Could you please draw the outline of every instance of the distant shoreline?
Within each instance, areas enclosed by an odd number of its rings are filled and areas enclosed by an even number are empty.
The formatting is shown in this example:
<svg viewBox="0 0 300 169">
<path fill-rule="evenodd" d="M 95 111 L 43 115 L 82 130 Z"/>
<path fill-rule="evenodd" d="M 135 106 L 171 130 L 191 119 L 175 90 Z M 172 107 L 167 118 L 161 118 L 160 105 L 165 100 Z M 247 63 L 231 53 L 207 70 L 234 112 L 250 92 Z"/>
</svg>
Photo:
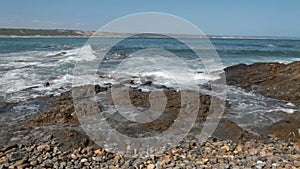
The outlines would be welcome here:
<svg viewBox="0 0 300 169">
<path fill-rule="evenodd" d="M 90 31 L 77 30 L 57 29 L 28 29 L 4 28 L 0 28 L 0 38 L 88 38 L 92 37 L 107 38 L 121 38 L 135 36 L 138 38 L 167 38 L 163 36 L 160 36 L 154 35 L 152 36 L 147 35 L 149 34 L 127 33 L 102 32 Z M 170 34 L 166 34 L 166 36 L 174 37 L 179 38 L 198 38 L 221 39 L 260 39 L 289 40 L 300 40 L 300 38 L 296 37 L 271 37 L 265 36 L 267 37 L 259 36 L 236 36 L 224 35 L 226 36 L 218 35 L 208 35 L 204 36 L 198 35 Z"/>
<path fill-rule="evenodd" d="M 300 38 L 288 38 L 272 37 L 268 38 L 258 37 L 239 37 L 231 36 L 233 37 L 221 36 L 208 36 L 204 37 L 179 37 L 177 38 L 195 39 L 197 38 L 202 39 L 200 38 L 206 39 L 204 38 L 213 39 L 229 39 L 246 40 L 300 40 Z M 34 36 L 18 36 L 12 35 L 6 36 L 0 35 L 0 38 L 25 38 L 23 39 L 30 38 L 88 38 L 92 37 L 97 38 L 125 38 L 129 36 L 127 36 L 89 36 L 38 36 L 40 35 Z M 147 37 L 140 36 L 136 38 L 164 38 L 162 37 L 151 37 L 147 36 Z"/>
</svg>

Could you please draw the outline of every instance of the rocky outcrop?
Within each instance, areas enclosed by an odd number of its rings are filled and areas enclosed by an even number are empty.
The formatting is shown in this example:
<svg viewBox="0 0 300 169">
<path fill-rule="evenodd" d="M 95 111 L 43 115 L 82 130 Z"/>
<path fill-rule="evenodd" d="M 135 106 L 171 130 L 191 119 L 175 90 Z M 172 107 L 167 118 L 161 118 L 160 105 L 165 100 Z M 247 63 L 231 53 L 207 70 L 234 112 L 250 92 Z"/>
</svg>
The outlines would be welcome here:
<svg viewBox="0 0 300 169">
<path fill-rule="evenodd" d="M 32 116 L 27 120 L 27 124 L 30 125 L 50 125 L 69 124 L 79 124 L 78 120 L 75 114 L 74 113 L 74 108 L 72 98 L 64 98 L 58 99 L 58 97 L 55 101 L 56 105 L 53 109 L 51 109 L 48 111 L 39 113 Z"/>
<path fill-rule="evenodd" d="M 240 87 L 249 91 L 252 91 L 263 95 L 272 98 L 288 101 L 296 104 L 300 104 L 300 61 L 288 64 L 274 63 L 255 63 L 250 65 L 242 64 L 237 65 L 229 67 L 225 69 L 226 75 L 227 85 L 234 85 Z"/>
<path fill-rule="evenodd" d="M 127 123 L 122 122 L 123 127 L 119 128 L 115 127 L 121 133 L 134 136 L 135 134 L 157 132 L 162 132 L 166 130 L 173 124 L 177 117 L 181 108 L 181 93 L 174 90 L 165 89 L 163 92 L 167 99 L 167 103 L 163 113 L 159 118 L 155 120 L 148 123 L 143 123 L 135 125 L 129 122 Z M 240 127 L 236 124 L 227 119 L 221 119 L 220 122 L 212 136 L 213 137 L 223 140 L 228 140 L 237 141 L 243 139 L 259 138 L 258 137 L 246 131 Z M 199 104 L 198 114 L 193 128 L 191 129 L 190 134 L 195 135 L 199 135 L 202 129 L 210 110 L 211 98 L 209 95 L 205 95 L 197 94 L 199 98 L 200 103 Z M 143 92 L 139 90 L 131 89 L 129 93 L 131 104 L 138 107 L 150 107 L 149 98 L 150 92 Z M 114 104 L 112 97 L 108 94 L 105 104 Z M 113 98 L 119 100 L 124 98 L 115 93 Z M 226 107 L 230 106 L 226 101 Z"/>
<path fill-rule="evenodd" d="M 298 105 L 300 105 L 300 62 L 294 62 L 289 64 L 273 63 L 256 63 L 249 65 L 241 64 L 229 67 L 225 69 L 226 73 L 227 83 L 229 85 L 234 85 L 242 88 L 246 90 L 254 92 L 272 98 L 288 101 Z M 264 136 L 273 136 L 289 141 L 293 141 L 300 145 L 300 112 L 294 112 L 296 113 L 286 115 L 286 118 L 269 126 L 267 126 L 261 129 L 260 134 Z"/>
</svg>

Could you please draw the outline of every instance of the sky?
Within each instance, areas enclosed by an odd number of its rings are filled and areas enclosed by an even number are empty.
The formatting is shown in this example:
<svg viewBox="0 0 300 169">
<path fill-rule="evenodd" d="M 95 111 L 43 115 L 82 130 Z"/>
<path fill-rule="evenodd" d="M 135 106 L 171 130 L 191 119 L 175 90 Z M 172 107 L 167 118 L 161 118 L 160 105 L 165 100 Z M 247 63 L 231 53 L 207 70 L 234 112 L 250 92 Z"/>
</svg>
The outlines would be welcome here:
<svg viewBox="0 0 300 169">
<path fill-rule="evenodd" d="M 277 36 L 300 37 L 300 0 L 253 0 L 249 1 L 237 0 L 188 0 L 150 0 L 77 0 L 6 0 L 2 0 L 0 8 L 0 27 L 13 28 L 73 29 L 92 30 L 97 30 L 109 22 L 126 15 L 143 12 L 160 12 L 169 13 L 183 18 L 191 22 L 208 35 L 226 35 L 249 36 Z"/>
</svg>

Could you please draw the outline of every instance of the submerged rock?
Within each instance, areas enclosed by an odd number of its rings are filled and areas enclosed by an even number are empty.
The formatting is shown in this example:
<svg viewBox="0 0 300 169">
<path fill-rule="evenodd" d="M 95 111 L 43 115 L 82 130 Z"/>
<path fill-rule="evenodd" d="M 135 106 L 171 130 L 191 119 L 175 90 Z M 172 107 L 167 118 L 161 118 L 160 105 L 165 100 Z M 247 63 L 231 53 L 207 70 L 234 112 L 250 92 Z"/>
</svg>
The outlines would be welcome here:
<svg viewBox="0 0 300 169">
<path fill-rule="evenodd" d="M 50 82 L 45 82 L 44 85 L 44 87 L 49 87 L 50 86 Z"/>
<path fill-rule="evenodd" d="M 63 56 L 67 54 L 67 52 L 62 52 L 55 54 L 55 56 Z"/>
</svg>

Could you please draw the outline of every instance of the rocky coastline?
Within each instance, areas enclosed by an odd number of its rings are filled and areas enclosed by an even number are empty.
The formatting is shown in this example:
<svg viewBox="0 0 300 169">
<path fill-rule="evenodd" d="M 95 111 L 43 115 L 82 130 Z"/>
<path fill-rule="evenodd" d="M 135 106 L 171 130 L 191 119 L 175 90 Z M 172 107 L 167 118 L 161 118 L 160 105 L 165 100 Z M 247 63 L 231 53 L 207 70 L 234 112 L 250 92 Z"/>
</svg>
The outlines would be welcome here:
<svg viewBox="0 0 300 169">
<path fill-rule="evenodd" d="M 246 131 L 233 122 L 227 119 L 221 119 L 218 127 L 210 139 L 203 143 L 198 142 L 192 138 L 182 142 L 175 146 L 161 150 L 161 156 L 150 155 L 140 158 L 127 158 L 121 155 L 107 152 L 93 142 L 81 128 L 74 109 L 71 90 L 58 96 L 49 96 L 33 99 L 35 101 L 46 101 L 50 107 L 45 111 L 26 116 L 17 121 L 3 121 L 1 126 L 0 157 L 0 168 L 117 168 L 145 168 L 149 169 L 160 168 L 300 168 L 300 112 L 295 112 L 287 115 L 285 119 L 264 128 L 260 135 Z M 239 64 L 225 69 L 227 84 L 236 86 L 272 98 L 288 101 L 295 105 L 300 105 L 300 62 L 294 62 L 289 64 L 271 63 L 257 63 L 250 65 Z M 162 90 L 168 99 L 165 111 L 166 116 L 154 123 L 144 124 L 125 130 L 126 134 L 135 134 L 139 132 L 161 132 L 168 128 L 176 117 L 180 108 L 180 92 L 166 88 Z M 195 125 L 190 132 L 191 136 L 198 134 L 208 114 L 210 103 L 210 96 L 199 94 L 199 98 L 201 103 Z M 149 92 L 145 92 L 135 89 L 130 89 L 130 96 L 132 104 L 136 106 L 149 107 Z M 99 94 L 108 92 L 111 88 L 95 85 L 95 92 Z M 14 105 L 3 104 L 0 108 L 3 112 Z M 105 104 L 113 104 L 110 96 L 108 95 Z M 226 106 L 231 106 L 227 102 Z"/>
</svg>

